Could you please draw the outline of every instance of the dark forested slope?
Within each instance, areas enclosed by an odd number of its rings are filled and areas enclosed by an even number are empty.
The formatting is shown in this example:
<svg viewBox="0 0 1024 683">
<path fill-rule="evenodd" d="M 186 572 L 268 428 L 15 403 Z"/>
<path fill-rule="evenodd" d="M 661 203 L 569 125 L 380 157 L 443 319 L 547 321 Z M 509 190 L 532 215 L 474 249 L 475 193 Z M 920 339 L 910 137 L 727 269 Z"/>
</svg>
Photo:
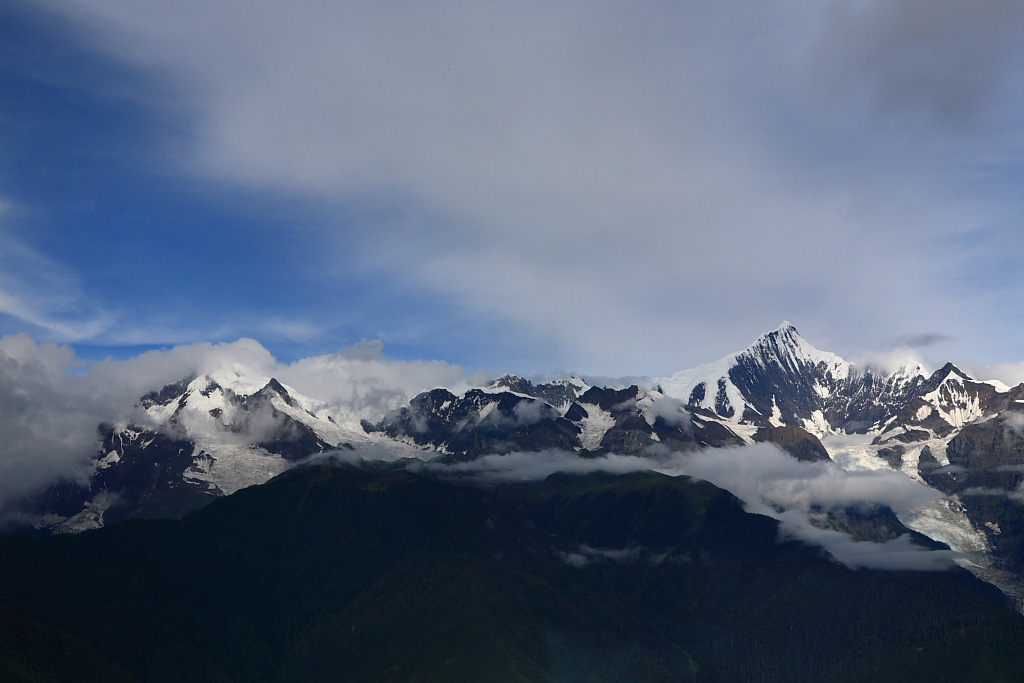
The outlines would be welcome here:
<svg viewBox="0 0 1024 683">
<path fill-rule="evenodd" d="M 576 477 L 557 475 L 542 483 L 484 490 L 438 481 L 400 470 L 370 472 L 336 467 L 305 467 L 224 498 L 178 521 L 130 521 L 74 536 L 0 538 L 0 673 L 9 680 L 355 680 L 427 681 L 668 680 L 1024 680 L 1024 620 L 997 603 L 999 597 L 964 573 L 928 574 L 851 571 L 804 545 L 777 542 L 775 521 L 746 513 L 732 495 L 705 483 L 653 474 Z"/>
</svg>

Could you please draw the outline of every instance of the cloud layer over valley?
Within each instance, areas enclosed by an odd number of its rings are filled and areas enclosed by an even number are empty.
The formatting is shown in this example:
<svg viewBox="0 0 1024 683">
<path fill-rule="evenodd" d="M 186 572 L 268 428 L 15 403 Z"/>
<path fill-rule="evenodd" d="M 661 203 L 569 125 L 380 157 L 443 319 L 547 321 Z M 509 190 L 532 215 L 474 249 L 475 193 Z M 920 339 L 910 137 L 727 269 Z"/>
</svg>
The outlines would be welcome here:
<svg viewBox="0 0 1024 683">
<path fill-rule="evenodd" d="M 555 473 L 583 474 L 604 472 L 616 474 L 652 470 L 673 476 L 685 475 L 707 481 L 736 495 L 751 513 L 766 515 L 780 521 L 780 537 L 823 547 L 835 558 L 850 567 L 891 570 L 941 571 L 952 567 L 960 554 L 949 550 L 928 550 L 912 543 L 909 537 L 901 537 L 882 543 L 855 540 L 849 533 L 821 527 L 820 519 L 827 513 L 854 510 L 866 514 L 885 507 L 901 515 L 913 512 L 939 499 L 942 494 L 893 470 L 844 471 L 832 462 L 805 462 L 797 460 L 770 444 L 753 445 L 680 453 L 657 447 L 642 457 L 610 454 L 595 458 L 584 458 L 562 451 L 489 455 L 469 462 L 453 463 L 428 462 L 408 465 L 411 469 L 439 476 L 465 479 L 485 485 L 539 481 Z M 344 462 L 358 464 L 365 455 L 358 452 L 330 455 Z"/>
</svg>

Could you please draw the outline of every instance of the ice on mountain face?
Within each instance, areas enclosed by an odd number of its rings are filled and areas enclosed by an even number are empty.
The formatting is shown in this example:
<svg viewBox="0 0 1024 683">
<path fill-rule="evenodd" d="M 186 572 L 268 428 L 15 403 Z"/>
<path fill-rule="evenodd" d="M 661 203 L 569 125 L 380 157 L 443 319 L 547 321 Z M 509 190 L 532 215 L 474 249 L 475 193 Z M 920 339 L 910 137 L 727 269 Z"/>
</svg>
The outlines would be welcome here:
<svg viewBox="0 0 1024 683">
<path fill-rule="evenodd" d="M 723 420 L 723 424 L 732 432 L 739 437 L 747 444 L 754 443 L 754 434 L 758 431 L 759 427 L 753 424 L 746 424 L 733 421 Z M 699 419 L 695 425 L 701 427 Z"/>
<path fill-rule="evenodd" d="M 857 366 L 832 353 L 819 350 L 804 340 L 792 325 L 785 323 L 776 330 L 761 336 L 746 350 L 657 381 L 665 393 L 734 421 L 746 421 L 763 425 L 799 425 L 819 437 L 832 432 L 881 432 L 903 426 L 914 430 L 905 441 L 945 435 L 994 410 L 1000 388 L 991 382 L 976 382 L 950 364 L 930 375 L 921 361 L 904 351 Z"/>
<path fill-rule="evenodd" d="M 915 480 L 927 485 L 918 472 L 918 463 L 922 452 L 927 448 L 940 465 L 949 465 L 946 450 L 949 438 L 934 438 L 912 443 L 890 442 L 873 443 L 878 436 L 874 433 L 849 435 L 832 433 L 827 433 L 820 439 L 834 462 L 846 471 L 897 469 Z M 891 445 L 899 446 L 902 451 L 899 467 L 893 467 L 880 455 L 880 451 Z M 903 429 L 887 432 L 887 437 Z"/>
<path fill-rule="evenodd" d="M 522 377 L 510 374 L 506 374 L 496 380 L 486 387 L 482 387 L 480 391 L 493 394 L 506 393 L 511 393 L 519 397 L 540 399 L 553 406 L 563 415 L 577 398 L 590 388 L 588 384 L 576 375 L 572 375 L 569 379 L 562 379 L 536 384 Z"/>
<path fill-rule="evenodd" d="M 772 426 L 779 427 L 783 426 L 782 414 L 773 395 L 772 400 L 772 413 L 769 418 L 769 422 Z"/>
<path fill-rule="evenodd" d="M 956 379 L 947 378 L 938 388 L 922 397 L 935 408 L 941 417 L 954 428 L 959 429 L 969 422 L 981 418 L 984 414 L 979 395 L 975 392 L 968 391 L 963 382 Z"/>
<path fill-rule="evenodd" d="M 227 495 L 244 487 L 263 483 L 292 466 L 296 461 L 334 447 L 349 448 L 355 443 L 372 444 L 381 437 L 366 434 L 361 427 L 337 423 L 324 403 L 304 396 L 271 378 L 247 375 L 239 367 L 192 377 L 147 395 L 140 400 L 141 423 L 114 425 L 103 449 L 93 461 L 93 474 L 104 487 L 113 481 L 113 491 L 128 492 L 133 505 L 153 495 L 159 496 L 165 487 L 190 489 L 184 496 Z M 110 500 L 95 497 L 80 513 L 56 526 L 57 531 L 74 531 L 101 526 Z M 149 450 L 155 439 L 160 442 L 155 454 Z M 146 492 L 153 485 L 160 490 Z"/>
<path fill-rule="evenodd" d="M 984 557 L 991 550 L 990 545 L 984 533 L 975 528 L 968 518 L 958 497 L 952 497 L 939 499 L 913 513 L 904 516 L 899 520 L 910 528 L 931 538 L 945 543 L 955 550 Z"/>
<path fill-rule="evenodd" d="M 970 561 L 961 563 L 984 580 L 990 580 L 978 572 L 979 568 L 987 567 L 991 559 L 991 547 L 985 534 L 974 526 L 957 496 L 943 496 L 916 510 L 898 513 L 899 520 L 909 528 L 948 545 L 954 550 L 969 555 Z M 833 461 L 846 471 L 895 469 L 878 455 L 882 445 L 871 443 L 871 435 L 828 435 L 822 440 Z M 918 471 L 918 464 L 922 451 L 926 448 L 941 462 L 949 464 L 945 452 L 948 439 L 934 439 L 911 445 L 903 452 L 899 468 L 894 468 L 926 486 Z"/>
<path fill-rule="evenodd" d="M 219 443 L 211 441 L 197 442 L 197 464 L 186 471 L 186 481 L 205 482 L 217 487 L 225 496 L 248 486 L 262 484 L 288 469 L 292 464 L 280 456 L 270 453 L 263 448 L 242 446 Z"/>
<path fill-rule="evenodd" d="M 611 412 L 603 410 L 599 406 L 589 404 L 585 407 L 588 414 L 579 424 L 581 428 L 580 441 L 583 448 L 592 451 L 600 449 L 602 439 L 609 429 L 615 426 L 615 419 Z"/>
<path fill-rule="evenodd" d="M 703 384 L 705 388 L 703 399 L 698 403 L 699 407 L 713 410 L 714 400 L 719 378 L 728 377 L 728 370 L 732 365 L 736 355 L 732 355 L 711 363 L 701 365 L 695 368 L 678 372 L 671 377 L 658 380 L 658 384 L 666 395 L 688 401 L 697 386 Z"/>
<path fill-rule="evenodd" d="M 218 368 L 189 384 L 191 388 L 204 379 L 207 385 L 211 382 L 240 396 L 247 396 L 256 393 L 267 386 L 271 378 L 266 376 L 253 373 L 249 369 L 237 364 L 232 364 L 231 366 Z"/>
<path fill-rule="evenodd" d="M 106 491 L 100 491 L 89 501 L 81 512 L 67 519 L 53 525 L 54 530 L 59 533 L 78 533 L 84 531 L 101 528 L 103 524 L 103 516 L 107 509 L 118 500 L 118 496 Z"/>
<path fill-rule="evenodd" d="M 812 434 L 820 438 L 832 431 L 821 410 L 816 410 L 811 413 L 811 418 L 804 421 L 804 429 Z"/>
<path fill-rule="evenodd" d="M 715 363 L 700 366 L 692 370 L 682 371 L 670 378 L 657 381 L 665 395 L 691 402 L 695 389 L 700 386 L 704 389 L 702 397 L 693 404 L 697 407 L 707 409 L 726 417 L 742 414 L 746 402 L 742 393 L 729 378 L 728 371 L 730 356 Z"/>
<path fill-rule="evenodd" d="M 991 545 L 985 533 L 973 524 L 962 502 L 956 495 L 940 497 L 919 509 L 897 513 L 900 521 L 909 528 L 948 545 L 954 550 L 966 554 L 959 564 L 983 580 L 990 582 L 1011 595 L 1024 597 L 1024 585 L 1018 577 L 994 569 Z M 823 441 L 833 460 L 846 471 L 867 470 L 885 470 L 891 467 L 878 453 L 885 445 L 869 443 L 870 435 L 828 435 Z M 940 465 L 949 465 L 946 449 L 949 441 L 949 437 L 930 439 L 926 441 L 907 445 L 897 469 L 912 479 L 926 485 L 918 469 L 922 453 L 926 448 Z"/>
<path fill-rule="evenodd" d="M 105 469 L 115 465 L 121 460 L 120 454 L 116 451 L 111 451 L 96 461 L 96 468 L 99 470 Z"/>
<path fill-rule="evenodd" d="M 678 399 L 666 396 L 656 391 L 640 388 L 637 396 L 636 407 L 647 424 L 653 428 L 660 417 L 668 426 L 681 428 L 685 431 L 690 430 L 692 415 L 686 410 L 684 402 Z"/>
<path fill-rule="evenodd" d="M 871 443 L 873 437 L 869 435 L 843 435 L 825 434 L 821 439 L 832 460 L 844 470 L 849 471 L 878 470 L 891 469 L 889 465 L 877 455 L 878 447 Z"/>
<path fill-rule="evenodd" d="M 847 379 L 852 365 L 840 357 L 830 352 L 821 351 L 804 340 L 792 324 L 784 322 L 778 329 L 759 338 L 750 348 L 738 355 L 757 353 L 762 358 L 774 361 L 790 371 L 796 372 L 808 364 L 816 368 L 823 368 L 824 373 L 836 381 Z"/>
</svg>

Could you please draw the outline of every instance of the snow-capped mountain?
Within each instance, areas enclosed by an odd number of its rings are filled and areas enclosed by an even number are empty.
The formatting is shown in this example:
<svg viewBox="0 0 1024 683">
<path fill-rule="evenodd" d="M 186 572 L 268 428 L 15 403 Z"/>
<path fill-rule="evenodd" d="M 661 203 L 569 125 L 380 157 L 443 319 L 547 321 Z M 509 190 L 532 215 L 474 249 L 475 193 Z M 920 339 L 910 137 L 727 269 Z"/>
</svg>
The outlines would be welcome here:
<svg viewBox="0 0 1024 683">
<path fill-rule="evenodd" d="M 1024 590 L 1019 577 L 1024 571 L 1024 426 L 1024 385 L 1010 388 L 998 381 L 977 381 L 949 362 L 930 374 L 920 363 L 910 362 L 892 371 L 855 365 L 831 353 L 818 350 L 801 337 L 793 325 L 787 323 L 757 339 L 749 348 L 714 362 L 655 381 L 661 391 L 684 400 L 691 410 L 708 410 L 725 419 L 725 426 L 744 436 L 747 428 L 801 428 L 820 439 L 830 458 L 845 470 L 897 470 L 944 493 L 944 497 L 901 522 L 916 530 L 948 544 L 971 557 L 972 570 L 1022 599 Z"/>
<path fill-rule="evenodd" d="M 193 441 L 204 450 L 232 447 L 254 448 L 287 460 L 294 460 L 354 441 L 366 440 L 365 434 L 354 425 L 344 426 L 338 423 L 325 403 L 303 396 L 275 379 L 247 374 L 240 367 L 209 373 L 174 384 L 141 398 L 139 423 L 163 432 L 171 432 Z M 239 482 L 232 480 L 230 472 L 217 472 L 215 467 L 209 473 L 211 482 L 221 488 L 237 489 Z"/>
<path fill-rule="evenodd" d="M 833 354 L 819 351 L 801 338 L 795 327 L 787 322 L 774 331 L 761 337 L 745 350 L 693 369 L 681 371 L 670 377 L 658 380 L 658 384 L 666 394 L 682 399 L 689 405 L 712 411 L 723 417 L 742 421 L 775 425 L 792 424 L 816 430 L 824 424 L 823 409 L 825 401 L 850 374 L 852 365 Z"/>
<path fill-rule="evenodd" d="M 443 387 L 424 392 L 374 421 L 360 420 L 278 381 L 240 367 L 223 367 L 191 376 L 140 398 L 133 420 L 100 427 L 101 442 L 88 480 L 58 483 L 23 508 L 38 528 L 72 532 L 135 517 L 176 517 L 241 488 L 266 481 L 304 459 L 337 449 L 369 459 L 412 457 L 448 463 L 513 452 L 570 451 L 587 458 L 605 453 L 644 456 L 665 448 L 676 452 L 768 441 L 801 460 L 832 460 L 845 470 L 894 469 L 947 495 L 904 524 L 998 568 L 1000 563 L 1018 573 L 1024 568 L 1024 511 L 1021 487 L 1024 471 L 1024 385 L 1010 388 L 997 382 L 975 380 L 950 363 L 931 373 L 915 362 L 890 371 L 860 366 L 812 346 L 787 322 L 737 354 L 664 378 L 622 388 L 593 387 L 578 377 L 542 384 L 508 374 L 487 385 L 456 393 Z"/>
<path fill-rule="evenodd" d="M 565 383 L 532 385 L 524 380 L 514 382 L 504 377 L 488 388 L 471 390 L 459 397 L 442 388 L 416 396 L 408 406 L 393 412 L 376 424 L 364 424 L 365 430 L 436 449 L 445 460 L 470 460 L 487 454 L 554 449 L 587 453 L 607 452 L 637 455 L 659 442 L 675 450 L 742 444 L 744 440 L 725 425 L 725 420 L 713 413 L 686 410 L 681 403 L 658 392 L 634 385 L 620 390 Z M 553 395 L 563 398 L 557 407 L 538 397 Z M 530 393 L 504 389 L 511 384 Z"/>
<path fill-rule="evenodd" d="M 99 426 L 101 446 L 92 463 L 93 471 L 88 483 L 66 482 L 51 487 L 35 505 L 41 524 L 62 531 L 78 531 L 133 517 L 177 517 L 216 498 L 254 484 L 261 484 L 290 467 L 294 462 L 331 449 L 348 449 L 372 439 L 355 424 L 340 424 L 322 402 L 304 396 L 275 379 L 252 374 L 239 367 L 222 368 L 177 382 L 141 397 L 133 420 L 124 424 Z"/>
<path fill-rule="evenodd" d="M 889 373 L 874 367 L 859 367 L 834 354 L 818 350 L 800 336 L 795 327 L 788 322 L 759 338 L 746 350 L 656 381 L 664 393 L 685 400 L 688 405 L 713 411 L 718 415 L 738 422 L 767 426 L 797 425 L 821 437 L 831 433 L 883 433 L 899 428 L 916 433 L 918 440 L 947 435 L 971 421 L 1005 408 L 1008 387 L 996 381 L 976 382 L 950 363 L 930 375 L 920 363 L 910 362 Z"/>
</svg>

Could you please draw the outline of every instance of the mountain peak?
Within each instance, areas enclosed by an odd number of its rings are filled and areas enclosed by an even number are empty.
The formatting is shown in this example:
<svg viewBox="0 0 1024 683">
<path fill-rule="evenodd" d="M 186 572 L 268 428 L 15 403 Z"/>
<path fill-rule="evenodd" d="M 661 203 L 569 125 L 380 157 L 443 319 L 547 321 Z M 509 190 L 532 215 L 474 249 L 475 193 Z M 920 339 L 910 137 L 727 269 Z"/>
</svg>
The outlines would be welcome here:
<svg viewBox="0 0 1024 683">
<path fill-rule="evenodd" d="M 793 369 L 805 363 L 817 366 L 823 363 L 838 377 L 848 374 L 849 365 L 845 360 L 832 353 L 819 350 L 802 337 L 795 326 L 788 321 L 784 321 L 778 328 L 762 335 L 744 351 L 735 355 L 735 359 L 740 360 L 753 357 L 763 364 L 776 364 Z"/>
<path fill-rule="evenodd" d="M 693 369 L 681 371 L 659 382 L 666 394 L 685 400 L 690 405 L 710 410 L 721 416 L 757 420 L 774 420 L 773 424 L 807 425 L 818 431 L 823 431 L 818 423 L 822 421 L 825 401 L 850 374 L 851 365 L 839 356 L 818 349 L 806 341 L 789 321 L 784 321 L 778 328 L 762 335 L 743 351 Z"/>
<path fill-rule="evenodd" d="M 779 343 L 783 343 L 790 346 L 805 346 L 813 348 L 801 335 L 796 327 L 788 321 L 783 321 L 777 328 L 761 335 L 751 346 L 756 346 L 767 341 Z"/>
<path fill-rule="evenodd" d="M 946 378 L 952 375 L 963 380 L 973 381 L 973 378 L 968 375 L 951 362 L 947 362 L 944 366 L 937 371 L 936 375 Z"/>
<path fill-rule="evenodd" d="M 801 336 L 795 326 L 785 320 L 778 328 L 763 334 L 754 341 L 745 351 L 748 352 L 755 349 L 761 349 L 767 347 L 797 347 L 803 345 L 810 346 Z"/>
</svg>

